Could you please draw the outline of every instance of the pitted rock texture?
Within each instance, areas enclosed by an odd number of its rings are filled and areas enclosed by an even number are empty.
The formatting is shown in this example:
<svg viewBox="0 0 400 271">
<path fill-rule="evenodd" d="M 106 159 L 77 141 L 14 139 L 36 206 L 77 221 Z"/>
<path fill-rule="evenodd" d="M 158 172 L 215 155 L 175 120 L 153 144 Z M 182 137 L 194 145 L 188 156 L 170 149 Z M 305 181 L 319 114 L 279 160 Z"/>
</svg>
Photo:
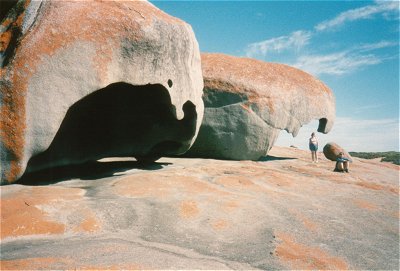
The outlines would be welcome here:
<svg viewBox="0 0 400 271">
<path fill-rule="evenodd" d="M 197 269 L 216 270 L 399 270 L 399 166 L 379 161 L 355 158 L 348 173 L 333 172 L 334 163 L 322 157 L 318 164 L 312 163 L 308 151 L 291 148 L 272 147 L 269 155 L 258 161 L 233 161 L 206 159 L 162 158 L 151 166 L 142 167 L 132 158 L 108 158 L 89 164 L 36 172 L 26 177 L 24 185 L 13 184 L 1 187 L 1 270 L 193 270 Z"/>
<path fill-rule="evenodd" d="M 49 166 L 78 163 L 109 156 L 136 156 L 140 159 L 155 159 L 160 156 L 183 153 L 190 147 L 198 132 L 203 114 L 203 103 L 201 98 L 203 87 L 199 48 L 193 32 L 189 25 L 164 13 L 146 1 L 28 1 L 18 2 L 3 21 L 0 27 L 1 39 L 0 50 L 1 60 L 1 104 L 0 128 L 1 136 L 1 183 L 13 182 L 23 174 L 31 157 L 41 156 L 30 162 L 26 172 L 37 170 Z M 79 127 L 85 129 L 84 134 L 79 134 Z"/>
<path fill-rule="evenodd" d="M 300 127 L 314 119 L 320 119 L 318 131 L 325 133 L 329 132 L 335 119 L 335 101 L 331 90 L 319 80 L 300 70 L 282 64 L 268 63 L 253 59 L 241 58 L 219 54 L 202 54 L 202 66 L 204 81 L 204 96 L 205 110 L 204 119 L 197 140 L 186 155 L 194 157 L 205 157 L 240 160 L 256 160 L 265 155 L 275 142 L 280 131 L 284 130 L 296 136 Z"/>
<path fill-rule="evenodd" d="M 352 160 L 352 158 L 350 154 L 345 150 L 337 144 L 333 142 L 330 142 L 326 144 L 323 149 L 323 152 L 326 158 L 332 161 L 337 161 L 335 160 L 339 157 L 339 153 L 342 152 L 343 152 L 344 156 L 345 157 L 351 160 Z"/>
</svg>

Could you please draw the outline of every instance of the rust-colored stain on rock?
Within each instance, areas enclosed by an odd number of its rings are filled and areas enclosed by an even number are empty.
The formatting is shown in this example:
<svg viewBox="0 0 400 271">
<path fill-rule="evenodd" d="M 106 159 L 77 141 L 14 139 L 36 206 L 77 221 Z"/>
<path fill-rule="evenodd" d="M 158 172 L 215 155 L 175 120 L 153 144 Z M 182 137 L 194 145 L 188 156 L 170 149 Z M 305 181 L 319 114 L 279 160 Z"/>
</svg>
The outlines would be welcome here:
<svg viewBox="0 0 400 271">
<path fill-rule="evenodd" d="M 97 231 L 101 228 L 100 223 L 97 218 L 94 212 L 90 210 L 86 210 L 84 212 L 83 211 L 84 217 L 80 224 L 73 230 L 76 232 L 93 232 Z"/>
<path fill-rule="evenodd" d="M 46 270 L 55 269 L 54 267 L 58 265 L 66 265 L 71 264 L 71 261 L 67 259 L 61 258 L 28 258 L 24 259 L 4 260 L 3 259 L 0 263 L 1 270 L 37 270 L 41 269 L 42 270 Z"/>
<path fill-rule="evenodd" d="M 232 212 L 238 208 L 239 208 L 240 204 L 236 201 L 230 200 L 232 201 L 225 202 L 221 205 L 221 209 L 225 212 Z"/>
<path fill-rule="evenodd" d="M 0 270 L 83 270 L 87 271 L 92 270 L 137 270 L 150 269 L 141 265 L 135 264 L 124 263 L 106 264 L 101 265 L 85 264 L 76 261 L 70 258 L 27 258 L 25 259 L 1 260 L 0 263 Z"/>
<path fill-rule="evenodd" d="M 79 270 L 91 271 L 95 271 L 114 270 L 151 270 L 150 268 L 142 266 L 143 265 L 133 264 L 111 264 L 109 265 L 95 265 L 83 266 L 79 266 Z"/>
<path fill-rule="evenodd" d="M 29 81 L 35 74 L 45 58 L 53 55 L 59 50 L 67 47 L 76 42 L 88 42 L 96 48 L 96 56 L 92 64 L 100 79 L 107 74 L 107 63 L 111 61 L 112 50 L 119 47 L 119 42 L 124 39 L 131 40 L 137 40 L 141 38 L 141 28 L 145 27 L 158 19 L 168 22 L 183 24 L 181 20 L 172 17 L 160 11 L 145 1 L 128 1 L 124 2 L 112 1 L 49 1 L 39 9 L 47 17 L 35 25 L 25 34 L 23 40 L 19 41 L 13 57 L 8 65 L 1 70 L 1 80 L 5 87 L 1 87 L 2 104 L 0 110 L 0 133 L 4 146 L 10 153 L 11 164 L 6 173 L 6 181 L 13 182 L 22 172 L 21 163 L 24 153 L 26 125 L 26 99 Z M 25 12 L 21 12 L 14 22 L 7 20 L 3 22 L 3 26 L 21 29 L 24 20 Z M 0 40 L 2 51 L 6 50 L 12 35 L 8 30 L 2 36 Z M 26 1 L 25 8 L 29 5 L 30 1 Z"/>
<path fill-rule="evenodd" d="M 304 226 L 304 227 L 313 232 L 315 232 L 319 229 L 318 228 L 317 224 L 310 219 L 300 211 L 299 211 L 292 209 L 287 210 L 294 215 L 297 219 L 297 220 L 301 221 Z"/>
<path fill-rule="evenodd" d="M 253 186 L 254 184 L 250 179 L 245 177 L 239 176 L 222 176 L 224 177 L 217 178 L 216 183 L 221 184 L 228 187 L 246 187 Z"/>
<path fill-rule="evenodd" d="M 7 181 L 16 179 L 21 173 L 20 161 L 21 161 L 23 157 L 24 135 L 26 127 L 25 122 L 25 88 L 19 89 L 20 80 L 16 77 L 24 72 L 27 68 L 18 63 L 15 65 L 17 71 L 11 77 L 11 81 L 4 76 L 8 73 L 6 68 L 1 68 L 0 79 L 4 85 L 0 90 L 2 98 L 2 103 L 0 107 L 0 136 L 5 147 L 10 153 L 10 167 L 4 176 Z M 23 12 L 12 22 L 10 17 L 2 22 L 2 28 L 8 29 L 1 34 L 1 52 L 5 52 L 11 41 L 11 39 L 19 39 L 13 34 L 21 32 L 22 25 L 25 14 L 25 12 Z M 27 0 L 24 4 L 25 9 L 30 4 L 31 0 Z M 14 87 L 10 87 L 13 83 Z"/>
<path fill-rule="evenodd" d="M 199 194 L 222 195 L 228 194 L 205 182 L 196 177 L 180 175 L 175 171 L 171 171 L 167 173 L 159 173 L 145 174 L 138 176 L 133 175 L 119 180 L 114 186 L 117 194 L 129 197 L 155 197 L 161 199 L 170 197 L 177 193 L 179 194 L 186 193 L 193 195 Z"/>
<path fill-rule="evenodd" d="M 180 216 L 183 218 L 187 219 L 194 218 L 199 215 L 200 211 L 196 202 L 194 201 L 182 201 L 180 204 Z"/>
<path fill-rule="evenodd" d="M 399 194 L 399 187 L 394 187 L 386 186 L 375 183 L 364 181 L 360 181 L 355 184 L 362 187 L 373 190 L 379 190 L 389 192 L 395 194 Z"/>
<path fill-rule="evenodd" d="M 166 197 L 171 194 L 173 188 L 168 185 L 168 180 L 163 176 L 156 176 L 150 174 L 138 177 L 134 175 L 130 177 L 122 179 L 115 184 L 115 192 L 120 195 L 131 197 L 151 197 L 162 198 Z"/>
<path fill-rule="evenodd" d="M 205 90 L 210 89 L 246 95 L 250 102 L 262 105 L 267 105 L 271 113 L 275 111 L 272 100 L 268 93 L 277 88 L 289 93 L 299 89 L 304 89 L 312 96 L 317 96 L 326 95 L 331 98 L 333 94 L 326 85 L 306 72 L 300 70 L 283 64 L 273 63 L 269 63 L 249 58 L 240 58 L 222 54 L 211 53 L 213 54 L 204 53 L 201 55 L 202 61 L 202 68 L 204 79 Z M 263 93 L 260 92 L 257 88 L 263 89 Z"/>
<path fill-rule="evenodd" d="M 347 263 L 343 259 L 329 255 L 327 252 L 317 247 L 310 247 L 300 243 L 295 242 L 293 237 L 287 233 L 277 232 L 276 237 L 282 241 L 276 248 L 275 253 L 283 264 L 289 268 L 294 269 L 301 269 L 308 270 L 312 269 L 323 270 L 348 270 L 349 268 Z"/>
<path fill-rule="evenodd" d="M 16 194 L 6 195 L 2 197 L 0 206 L 1 210 L 1 239 L 8 237 L 13 237 L 26 235 L 49 234 L 62 234 L 65 230 L 65 225 L 56 221 L 53 221 L 48 218 L 46 213 L 40 209 L 40 205 L 46 205 L 57 204 L 56 201 L 72 200 L 80 198 L 82 193 L 80 189 L 47 187 L 34 187 L 32 188 L 26 188 Z"/>
<path fill-rule="evenodd" d="M 229 225 L 228 221 L 227 221 L 223 219 L 219 219 L 217 220 L 213 222 L 212 221 L 212 226 L 214 230 L 222 230 L 226 229 Z"/>
<path fill-rule="evenodd" d="M 356 200 L 353 200 L 353 203 L 360 208 L 372 211 L 375 211 L 379 209 L 379 207 L 372 203 L 365 200 L 358 199 L 354 199 Z"/>
</svg>

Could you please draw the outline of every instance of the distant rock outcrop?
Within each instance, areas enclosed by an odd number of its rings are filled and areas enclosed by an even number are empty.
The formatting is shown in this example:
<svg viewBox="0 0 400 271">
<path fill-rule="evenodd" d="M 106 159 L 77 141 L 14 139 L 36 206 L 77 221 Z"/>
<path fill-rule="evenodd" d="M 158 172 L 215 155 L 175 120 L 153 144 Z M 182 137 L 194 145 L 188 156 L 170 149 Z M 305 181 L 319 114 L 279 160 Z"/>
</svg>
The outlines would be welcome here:
<svg viewBox="0 0 400 271">
<path fill-rule="evenodd" d="M 193 32 L 189 25 L 164 13 L 146 1 L 19 1 L 8 14 L 0 27 L 0 62 L 1 66 L 0 83 L 1 114 L 0 119 L 1 183 L 13 182 L 24 173 L 51 166 L 79 163 L 109 156 L 132 156 L 145 160 L 153 160 L 160 156 L 183 153 L 192 145 L 201 123 L 204 109 L 202 100 L 203 86 L 199 48 Z"/>
<path fill-rule="evenodd" d="M 281 64 L 264 62 L 252 59 L 235 57 L 219 54 L 202 54 L 202 67 L 205 87 L 204 89 L 205 115 L 197 140 L 186 155 L 196 157 L 205 157 L 240 160 L 256 160 L 265 155 L 273 145 L 280 131 L 284 130 L 296 136 L 301 126 L 315 119 L 319 119 L 318 131 L 325 133 L 330 132 L 335 116 L 335 104 L 334 97 L 330 89 L 320 81 L 312 76 L 298 69 Z"/>
<path fill-rule="evenodd" d="M 344 156 L 345 157 L 351 160 L 352 160 L 352 158 L 350 154 L 345 150 L 337 144 L 333 142 L 330 142 L 326 144 L 323 149 L 323 152 L 326 158 L 332 161 L 337 161 L 335 160 L 339 157 L 339 153 L 342 152 L 343 152 Z"/>
</svg>

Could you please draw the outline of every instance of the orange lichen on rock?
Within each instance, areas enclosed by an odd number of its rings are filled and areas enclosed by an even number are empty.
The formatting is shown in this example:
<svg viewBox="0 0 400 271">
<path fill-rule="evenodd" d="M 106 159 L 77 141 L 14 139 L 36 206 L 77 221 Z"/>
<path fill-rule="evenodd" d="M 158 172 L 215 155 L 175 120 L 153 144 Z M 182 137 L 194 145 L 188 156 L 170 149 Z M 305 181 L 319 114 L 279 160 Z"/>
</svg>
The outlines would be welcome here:
<svg viewBox="0 0 400 271">
<path fill-rule="evenodd" d="M 27 188 L 17 192 L 17 194 L 8 195 L 4 195 L 0 201 L 1 215 L 2 222 L 0 239 L 3 239 L 7 237 L 14 237 L 27 235 L 48 234 L 62 234 L 65 230 L 65 224 L 50 220 L 45 212 L 40 209 L 40 205 L 51 205 L 53 202 L 67 200 L 73 200 L 81 197 L 81 189 L 63 188 L 56 188 L 34 187 L 32 188 Z"/>
<path fill-rule="evenodd" d="M 270 185 L 288 187 L 295 185 L 296 185 L 296 182 L 291 175 L 283 172 L 278 172 L 262 169 L 259 174 L 258 172 L 254 175 L 257 176 L 263 182 Z"/>
<path fill-rule="evenodd" d="M 185 219 L 189 219 L 194 218 L 200 213 L 200 211 L 196 202 L 194 201 L 182 201 L 179 208 L 180 210 L 180 216 Z"/>
<path fill-rule="evenodd" d="M 395 194 L 399 194 L 399 187 L 395 187 L 385 186 L 380 184 L 369 182 L 362 180 L 358 182 L 355 184 L 361 187 L 373 190 L 377 190 L 389 192 Z"/>
<path fill-rule="evenodd" d="M 63 258 L 28 258 L 24 259 L 2 260 L 0 262 L 0 269 L 3 270 L 40 270 L 38 269 L 44 270 L 48 269 L 48 270 L 56 268 L 54 268 L 57 264 L 60 265 L 60 264 L 64 266 L 72 263 L 71 262 L 71 261 L 67 259 Z"/>
<path fill-rule="evenodd" d="M 282 91 L 288 91 L 295 88 L 290 88 L 290 86 L 296 86 L 296 88 L 301 88 L 311 91 L 311 95 L 314 94 L 320 95 L 321 90 L 330 96 L 333 95 L 327 86 L 307 73 L 298 69 L 283 64 L 273 63 L 267 63 L 259 60 L 248 58 L 240 58 L 222 54 L 212 54 L 202 53 L 202 68 L 205 80 L 205 85 L 207 86 L 209 78 L 208 74 L 221 77 L 226 76 L 230 78 L 237 78 L 245 84 L 247 79 L 249 79 L 255 84 L 266 85 L 271 86 L 275 84 L 281 85 L 283 86 Z M 246 89 L 238 88 L 237 91 L 242 91 Z"/>
<path fill-rule="evenodd" d="M 249 112 L 251 112 L 251 110 L 249 106 L 250 105 L 244 104 L 240 104 L 240 106 L 244 109 Z"/>
<path fill-rule="evenodd" d="M 295 216 L 299 221 L 301 221 L 304 226 L 304 227 L 313 232 L 316 232 L 318 228 L 317 224 L 307 217 L 301 212 L 293 209 L 289 209 L 289 212 Z"/>
<path fill-rule="evenodd" d="M 236 201 L 231 200 L 231 201 L 226 202 L 221 205 L 221 209 L 225 212 L 231 212 L 237 209 L 238 207 L 239 209 L 240 204 Z"/>
<path fill-rule="evenodd" d="M 316 247 L 310 247 L 300 243 L 295 242 L 293 237 L 289 234 L 278 232 L 275 236 L 282 241 L 276 248 L 275 253 L 282 263 L 290 269 L 319 270 L 348 270 L 349 267 L 345 260 L 338 257 L 331 256 L 325 251 L 320 248 Z"/>
<path fill-rule="evenodd" d="M 2 260 L 0 262 L 0 270 L 65 270 L 87 270 L 85 271 L 94 270 L 137 270 L 150 269 L 137 264 L 122 263 L 108 264 L 99 265 L 91 264 L 86 264 L 78 262 L 70 258 L 28 258 L 24 259 Z"/>
<path fill-rule="evenodd" d="M 67 269 L 70 270 L 77 270 L 77 268 L 80 270 L 91 271 L 96 271 L 103 270 L 101 271 L 110 270 L 152 270 L 149 268 L 147 268 L 141 265 L 135 264 L 121 264 L 117 263 L 119 264 L 102 265 L 98 265 L 80 266 L 78 267 L 74 269 Z"/>
<path fill-rule="evenodd" d="M 2 104 L 0 108 L 0 136 L 5 149 L 9 151 L 10 166 L 5 178 L 7 180 L 14 180 L 21 172 L 21 168 L 19 164 L 23 157 L 23 148 L 25 140 L 23 136 L 26 126 L 25 121 L 25 97 L 19 93 L 20 89 L 14 87 L 19 84 L 15 83 L 13 88 L 10 82 L 4 80 L 6 70 L 2 69 L 1 79 L 2 83 L 2 88 L 0 89 L 2 98 Z M 23 67 L 21 67 L 20 73 L 24 71 Z M 17 73 L 14 73 L 13 78 L 15 78 Z"/>
<path fill-rule="evenodd" d="M 219 219 L 215 221 L 212 224 L 213 229 L 216 230 L 222 230 L 226 229 L 229 225 L 228 221 L 227 221 L 223 219 Z"/>
<path fill-rule="evenodd" d="M 215 182 L 219 184 L 221 184 L 228 187 L 235 187 L 240 188 L 244 187 L 253 186 L 254 184 L 249 178 L 241 176 L 223 176 L 218 178 L 217 178 Z"/>
<path fill-rule="evenodd" d="M 162 173 L 145 174 L 138 177 L 134 175 L 121 179 L 114 184 L 115 190 L 114 190 L 117 194 L 129 197 L 152 197 L 160 199 L 171 197 L 175 194 L 187 193 L 191 195 L 204 194 L 208 194 L 216 196 L 226 195 L 230 194 L 202 181 L 198 178 L 193 176 L 186 176 L 180 175 L 175 171 L 170 171 L 172 172 L 162 174 Z"/>
<path fill-rule="evenodd" d="M 19 80 L 18 75 L 23 73 L 27 68 L 21 65 L 16 65 L 16 72 L 6 80 L 7 68 L 2 68 L 0 80 L 2 84 L 2 88 L 0 90 L 2 99 L 2 103 L 0 107 L 0 137 L 2 140 L 4 146 L 10 154 L 10 166 L 8 171 L 4 177 L 7 180 L 13 180 L 22 173 L 21 171 L 20 162 L 23 158 L 24 134 L 26 126 L 25 123 L 25 104 L 24 89 L 18 89 Z M 5 52 L 10 45 L 12 38 L 16 42 L 19 37 L 14 35 L 20 35 L 23 21 L 26 13 L 24 11 L 19 14 L 17 18 L 13 21 L 11 17 L 4 20 L 1 26 L 6 30 L 0 34 L 0 52 Z M 28 0 L 24 4 L 24 9 L 32 2 Z"/>
<path fill-rule="evenodd" d="M 86 210 L 83 212 L 84 216 L 81 222 L 73 231 L 76 232 L 94 232 L 98 231 L 101 227 L 100 222 L 97 218 L 94 212 L 90 210 Z"/>
<path fill-rule="evenodd" d="M 370 202 L 364 200 L 356 199 L 352 201 L 354 202 L 353 203 L 360 208 L 373 211 L 380 209 L 376 205 Z"/>
<path fill-rule="evenodd" d="M 10 42 L 12 36 L 11 31 L 7 31 L 2 33 L 1 32 L 0 39 L 0 52 L 4 52 L 8 46 Z"/>
<path fill-rule="evenodd" d="M 250 104 L 265 105 L 269 108 L 270 112 L 274 112 L 274 104 L 269 96 L 261 95 L 254 89 L 243 83 L 236 83 L 234 84 L 223 79 L 215 78 L 210 78 L 204 77 L 204 91 L 207 96 L 207 90 L 218 90 L 218 92 L 224 92 L 236 94 L 243 95 L 243 99 L 246 99 Z"/>
<path fill-rule="evenodd" d="M 37 17 L 40 22 L 33 25 L 29 32 L 23 34 L 23 40 L 18 37 L 13 37 L 14 33 L 22 33 L 22 27 L 25 17 L 25 11 L 32 1 L 25 1 L 14 18 L 9 18 L 3 21 L 3 26 L 7 28 L 0 37 L 0 51 L 5 51 L 14 38 L 18 44 L 9 62 L 1 72 L 2 89 L 0 95 L 3 99 L 0 111 L 1 136 L 4 147 L 10 154 L 8 158 L 11 165 L 4 169 L 4 179 L 12 183 L 22 174 L 25 167 L 24 155 L 26 126 L 26 100 L 29 82 L 36 73 L 45 58 L 53 55 L 60 50 L 66 48 L 77 42 L 86 42 L 92 45 L 96 52 L 93 66 L 96 70 L 100 80 L 104 79 L 107 74 L 107 64 L 111 61 L 112 49 L 117 48 L 124 39 L 139 40 L 143 33 L 142 28 L 159 18 L 167 22 L 183 24 L 183 22 L 160 11 L 145 1 L 129 1 L 125 2 L 111 1 L 52 1 L 44 2 L 37 11 L 44 15 Z"/>
</svg>

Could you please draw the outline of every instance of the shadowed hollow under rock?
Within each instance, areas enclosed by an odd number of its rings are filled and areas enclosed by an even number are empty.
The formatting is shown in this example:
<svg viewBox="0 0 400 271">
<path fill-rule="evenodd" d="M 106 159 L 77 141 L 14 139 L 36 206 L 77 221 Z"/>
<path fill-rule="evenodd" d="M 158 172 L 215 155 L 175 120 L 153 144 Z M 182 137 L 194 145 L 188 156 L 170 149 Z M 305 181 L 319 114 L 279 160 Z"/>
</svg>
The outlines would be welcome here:
<svg viewBox="0 0 400 271">
<path fill-rule="evenodd" d="M 26 172 L 42 169 L 46 167 L 81 163 L 106 157 L 119 156 L 133 156 L 140 160 L 155 160 L 164 155 L 178 154 L 187 150 L 196 130 L 196 120 L 197 116 L 195 106 L 189 101 L 184 104 L 183 109 L 185 115 L 182 120 L 177 120 L 174 116 L 170 97 L 167 90 L 160 84 L 140 86 L 134 86 L 121 82 L 112 84 L 89 95 L 72 105 L 68 111 L 54 139 L 47 150 L 30 159 Z"/>
</svg>

